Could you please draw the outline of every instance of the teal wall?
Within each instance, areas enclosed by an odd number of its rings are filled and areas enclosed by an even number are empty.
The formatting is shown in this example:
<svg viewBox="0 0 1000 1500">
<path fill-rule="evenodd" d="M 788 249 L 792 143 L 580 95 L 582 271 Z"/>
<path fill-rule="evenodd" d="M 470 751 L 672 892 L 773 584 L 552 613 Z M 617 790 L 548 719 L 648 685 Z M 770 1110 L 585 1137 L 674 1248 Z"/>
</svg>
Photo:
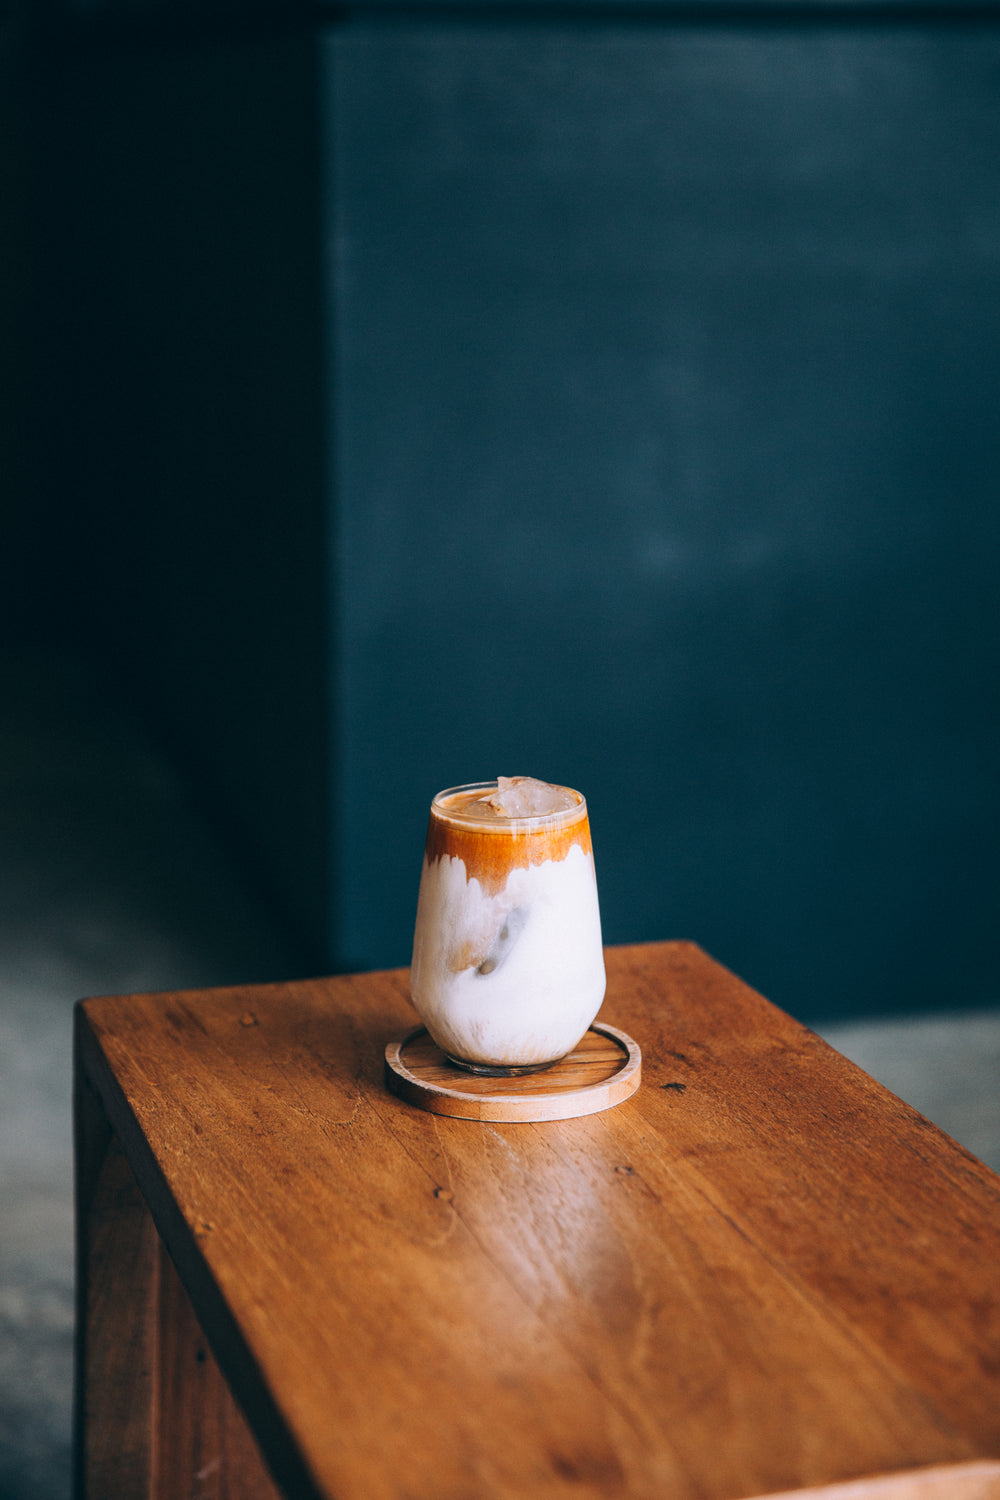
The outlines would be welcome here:
<svg viewBox="0 0 1000 1500">
<path fill-rule="evenodd" d="M 55 257 L 73 360 L 64 375 L 79 518 L 100 540 L 88 629 L 188 767 L 206 802 L 330 968 L 407 962 L 427 801 L 442 785 L 523 771 L 577 785 L 589 796 L 607 940 L 693 937 L 787 1008 L 804 1017 L 995 1002 L 998 813 L 996 565 L 1000 316 L 1000 16 L 961 21 L 931 10 L 809 12 L 629 13 L 380 13 L 360 6 L 335 23 L 247 35 L 100 36 L 61 54 L 68 234 Z"/>
<path fill-rule="evenodd" d="M 328 267 L 339 383 L 331 404 L 338 527 L 343 917 L 349 956 L 404 955 L 416 868 L 395 854 L 418 846 L 419 803 L 441 784 L 521 770 L 578 785 L 589 794 L 607 934 L 613 940 L 691 934 L 791 1009 L 809 1013 L 959 1003 L 996 994 L 991 954 L 996 923 L 996 477 L 1000 455 L 1000 137 L 998 33 L 924 26 L 615 24 L 433 23 L 352 26 L 323 42 L 339 233 Z M 359 792 L 373 776 L 383 794 L 374 808 Z"/>
</svg>

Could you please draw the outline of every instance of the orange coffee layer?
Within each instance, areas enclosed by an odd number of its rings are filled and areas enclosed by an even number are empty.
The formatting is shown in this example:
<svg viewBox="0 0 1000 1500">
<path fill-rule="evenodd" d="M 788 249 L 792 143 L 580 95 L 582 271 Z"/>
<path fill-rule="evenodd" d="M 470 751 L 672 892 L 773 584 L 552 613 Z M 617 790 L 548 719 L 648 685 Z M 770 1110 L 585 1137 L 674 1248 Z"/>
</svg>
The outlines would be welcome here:
<svg viewBox="0 0 1000 1500">
<path fill-rule="evenodd" d="M 450 822 L 431 812 L 427 835 L 425 854 L 429 863 L 446 855 L 463 861 L 469 879 L 476 878 L 491 896 L 504 888 L 510 869 L 564 860 L 574 845 L 579 845 L 585 854 L 593 852 L 588 818 L 585 805 L 573 820 L 520 828 L 515 825 L 484 823 L 478 827 Z"/>
</svg>

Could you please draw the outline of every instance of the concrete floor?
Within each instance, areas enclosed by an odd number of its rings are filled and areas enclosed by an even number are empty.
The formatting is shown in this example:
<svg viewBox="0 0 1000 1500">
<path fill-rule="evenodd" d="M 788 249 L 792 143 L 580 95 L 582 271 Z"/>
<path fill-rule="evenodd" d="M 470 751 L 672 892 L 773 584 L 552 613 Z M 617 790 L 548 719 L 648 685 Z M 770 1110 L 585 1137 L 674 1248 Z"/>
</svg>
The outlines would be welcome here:
<svg viewBox="0 0 1000 1500">
<path fill-rule="evenodd" d="M 69 1493 L 70 1412 L 73 1326 L 71 1080 L 71 1007 L 84 995 L 277 979 L 305 972 L 299 956 L 189 806 L 183 786 L 163 758 L 108 697 L 98 676 L 82 662 L 48 654 L 0 658 L 0 1280 L 0 1500 L 67 1500 Z M 820 1028 L 833 1043 L 996 1169 L 1000 1167 L 1000 1007 L 995 1011 Z"/>
</svg>

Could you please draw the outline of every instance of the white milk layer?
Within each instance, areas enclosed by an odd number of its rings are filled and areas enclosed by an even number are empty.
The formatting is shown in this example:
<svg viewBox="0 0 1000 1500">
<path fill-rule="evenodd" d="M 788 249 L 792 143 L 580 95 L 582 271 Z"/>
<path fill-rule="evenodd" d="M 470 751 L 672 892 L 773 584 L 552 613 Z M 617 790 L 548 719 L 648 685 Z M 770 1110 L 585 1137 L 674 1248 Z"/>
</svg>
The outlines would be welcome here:
<svg viewBox="0 0 1000 1500">
<path fill-rule="evenodd" d="M 468 880 L 464 861 L 448 856 L 425 862 L 419 891 L 410 990 L 417 1009 L 432 1038 L 447 1054 L 471 1062 L 520 1066 L 553 1061 L 569 1052 L 587 1031 L 603 1000 L 606 983 L 593 855 L 574 844 L 564 859 L 513 869 L 502 892 L 490 897 L 475 878 Z"/>
</svg>

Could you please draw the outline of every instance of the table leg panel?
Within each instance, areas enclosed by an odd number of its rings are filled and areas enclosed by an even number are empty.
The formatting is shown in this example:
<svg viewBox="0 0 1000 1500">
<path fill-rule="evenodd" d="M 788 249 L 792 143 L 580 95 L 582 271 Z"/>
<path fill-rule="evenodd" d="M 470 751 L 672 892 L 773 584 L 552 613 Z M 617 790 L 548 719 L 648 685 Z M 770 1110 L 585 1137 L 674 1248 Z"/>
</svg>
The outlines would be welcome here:
<svg viewBox="0 0 1000 1500">
<path fill-rule="evenodd" d="M 207 1342 L 116 1135 L 111 1129 L 97 1095 L 82 1074 L 75 1087 L 77 1238 L 77 1326 L 74 1458 L 74 1493 L 77 1500 L 277 1500 L 281 1494 L 269 1476 L 250 1431 Z"/>
<path fill-rule="evenodd" d="M 161 1244 L 159 1275 L 159 1397 L 157 1458 L 158 1500 L 184 1495 L 195 1500 L 279 1500 L 279 1492 L 266 1470 L 248 1426 L 218 1366 L 170 1258 Z"/>
<path fill-rule="evenodd" d="M 156 1500 L 154 1488 L 155 1443 L 154 1414 L 157 1374 L 158 1235 L 121 1147 L 106 1121 L 99 1099 L 83 1078 L 76 1084 L 77 1308 L 74 1480 L 76 1500 Z"/>
</svg>

